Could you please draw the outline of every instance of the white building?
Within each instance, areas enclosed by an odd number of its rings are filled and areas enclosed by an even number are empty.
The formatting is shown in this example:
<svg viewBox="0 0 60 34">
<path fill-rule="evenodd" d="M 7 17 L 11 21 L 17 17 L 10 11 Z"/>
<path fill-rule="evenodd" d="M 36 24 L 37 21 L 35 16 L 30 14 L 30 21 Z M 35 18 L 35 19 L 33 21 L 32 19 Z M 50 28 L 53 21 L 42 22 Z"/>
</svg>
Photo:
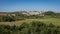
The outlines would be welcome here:
<svg viewBox="0 0 60 34">
<path fill-rule="evenodd" d="M 23 12 L 21 13 L 29 16 L 30 15 L 35 15 L 44 16 L 43 12 L 37 12 L 39 11 L 36 12 L 33 11 L 29 12 Z"/>
</svg>

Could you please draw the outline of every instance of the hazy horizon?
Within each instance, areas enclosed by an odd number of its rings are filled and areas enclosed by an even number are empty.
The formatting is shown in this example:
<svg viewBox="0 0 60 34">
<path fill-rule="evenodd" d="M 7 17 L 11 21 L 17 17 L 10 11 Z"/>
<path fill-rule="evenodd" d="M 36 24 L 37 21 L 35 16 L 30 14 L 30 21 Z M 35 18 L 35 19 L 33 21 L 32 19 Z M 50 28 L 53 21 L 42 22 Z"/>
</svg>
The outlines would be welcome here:
<svg viewBox="0 0 60 34">
<path fill-rule="evenodd" d="M 60 1 L 60 0 L 0 0 L 0 12 L 7 12 L 12 11 L 10 12 L 17 11 L 45 11 L 52 10 L 50 11 L 60 12 L 60 3 L 59 5 Z"/>
</svg>

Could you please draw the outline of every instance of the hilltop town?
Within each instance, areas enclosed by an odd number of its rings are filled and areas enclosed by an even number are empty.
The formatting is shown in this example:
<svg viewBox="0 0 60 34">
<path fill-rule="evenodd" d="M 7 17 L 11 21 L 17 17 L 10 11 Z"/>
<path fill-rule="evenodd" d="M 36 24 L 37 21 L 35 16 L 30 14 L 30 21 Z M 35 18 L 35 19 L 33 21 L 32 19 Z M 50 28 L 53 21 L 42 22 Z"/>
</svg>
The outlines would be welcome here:
<svg viewBox="0 0 60 34">
<path fill-rule="evenodd" d="M 21 14 L 29 16 L 31 15 L 35 15 L 44 16 L 43 12 L 44 13 L 45 12 L 39 11 L 41 12 L 37 11 L 27 11 L 29 12 L 25 11 L 17 11 L 19 12 L 15 11 L 17 12 L 0 12 L 0 15 L 5 15 L 3 16 L 9 15 L 7 16 L 13 15 L 11 16 L 16 16 L 16 14 Z"/>
</svg>

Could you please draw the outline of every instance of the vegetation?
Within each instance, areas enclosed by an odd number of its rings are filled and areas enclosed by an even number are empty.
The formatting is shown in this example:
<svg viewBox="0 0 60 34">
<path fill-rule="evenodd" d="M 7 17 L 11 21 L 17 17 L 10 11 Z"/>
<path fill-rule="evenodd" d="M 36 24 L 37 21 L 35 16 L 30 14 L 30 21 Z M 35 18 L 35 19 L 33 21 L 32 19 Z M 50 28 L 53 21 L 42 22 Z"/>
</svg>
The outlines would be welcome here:
<svg viewBox="0 0 60 34">
<path fill-rule="evenodd" d="M 60 13 L 56 13 L 52 11 L 48 11 L 44 13 L 43 12 L 44 16 L 36 15 L 30 15 L 30 16 L 20 13 L 16 12 L 15 15 L 15 16 L 11 14 L 10 13 L 10 17 L 9 15 L 4 16 L 0 16 L 0 22 L 8 22 L 20 20 L 29 19 L 41 19 L 46 17 L 47 18 L 52 18 L 50 17 L 55 18 L 60 18 Z"/>
<path fill-rule="evenodd" d="M 13 25 L 15 26 L 4 25 L 0 25 L 0 34 L 60 34 L 60 26 L 56 26 L 51 23 L 48 25 L 44 23 L 40 22 L 33 22 L 35 21 L 32 22 L 28 24 L 29 23 L 24 23 L 19 26 Z"/>
<path fill-rule="evenodd" d="M 2 23 L 4 22 L 4 25 L 0 25 L 0 34 L 60 34 L 60 13 L 56 13 L 52 11 L 49 11 L 44 13 L 44 16 L 39 16 L 39 15 L 30 15 L 31 16 L 24 15 L 20 13 L 16 13 L 16 16 L 11 15 L 9 16 L 8 14 L 7 16 L 0 16 L 0 22 L 2 22 Z M 9 23 L 5 23 L 5 22 L 9 22 Z M 15 21 L 15 22 L 12 22 L 12 21 Z M 32 23 L 31 21 L 33 21 Z M 17 25 L 19 25 L 18 27 Z M 5 25 L 5 24 L 7 24 Z M 11 24 L 9 25 L 9 24 Z M 22 20 L 22 21 L 21 21 Z M 18 22 L 19 21 L 19 22 Z M 1 23 L 0 23 L 1 24 Z M 13 25 L 12 25 L 13 24 Z M 11 26 L 10 26 L 11 25 Z"/>
<path fill-rule="evenodd" d="M 47 11 L 49 12 L 45 12 L 45 15 L 51 16 L 56 15 L 56 13 L 52 11 Z"/>
<path fill-rule="evenodd" d="M 0 16 L 0 22 L 6 22 L 9 21 L 7 22 L 15 21 L 17 19 L 15 17 L 11 16 Z"/>
</svg>

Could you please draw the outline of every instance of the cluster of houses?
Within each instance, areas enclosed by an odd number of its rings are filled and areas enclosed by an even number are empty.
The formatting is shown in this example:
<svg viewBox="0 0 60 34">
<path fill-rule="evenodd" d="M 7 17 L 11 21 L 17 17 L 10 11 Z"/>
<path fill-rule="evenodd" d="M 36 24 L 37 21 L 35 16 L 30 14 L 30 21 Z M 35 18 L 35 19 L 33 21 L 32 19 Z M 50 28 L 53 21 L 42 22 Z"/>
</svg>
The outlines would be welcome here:
<svg viewBox="0 0 60 34">
<path fill-rule="evenodd" d="M 43 12 L 37 12 L 39 11 L 34 12 L 36 11 L 32 11 L 30 12 L 22 12 L 22 14 L 24 14 L 28 16 L 33 15 L 35 15 L 44 16 Z"/>
<path fill-rule="evenodd" d="M 5 13 L 1 12 L 0 11 L 0 15 L 6 15 L 11 16 L 9 15 L 15 16 L 16 14 L 17 13 L 17 14 L 20 13 L 28 16 L 33 15 L 34 15 L 44 16 L 43 12 L 44 14 L 44 12 L 39 11 L 41 12 L 35 11 L 31 11 L 25 12 L 27 11 L 21 11 L 23 12 L 13 12 L 9 13 L 3 12 Z"/>
</svg>

